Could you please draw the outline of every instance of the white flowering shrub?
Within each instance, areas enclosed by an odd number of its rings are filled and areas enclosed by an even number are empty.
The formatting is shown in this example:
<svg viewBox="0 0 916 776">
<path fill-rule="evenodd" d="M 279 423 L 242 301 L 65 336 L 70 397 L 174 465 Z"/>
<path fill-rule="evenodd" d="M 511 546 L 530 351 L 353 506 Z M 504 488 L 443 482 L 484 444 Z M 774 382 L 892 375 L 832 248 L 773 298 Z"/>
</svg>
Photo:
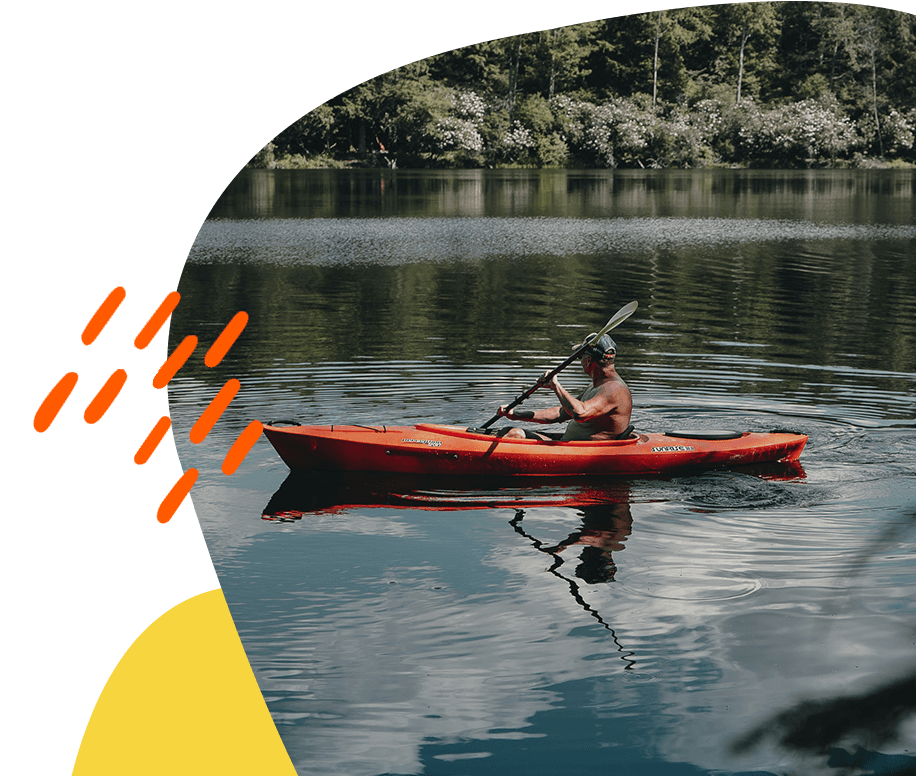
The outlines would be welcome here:
<svg viewBox="0 0 916 776">
<path fill-rule="evenodd" d="M 507 149 L 526 150 L 534 147 L 534 141 L 531 132 L 517 121 L 513 121 L 511 126 L 502 139 L 502 143 Z"/>
<path fill-rule="evenodd" d="M 429 143 L 433 153 L 447 162 L 462 163 L 478 161 L 485 148 L 485 142 L 481 130 L 484 118 L 487 112 L 486 102 L 473 91 L 453 91 L 450 95 L 450 114 L 438 119 L 430 131 Z"/>
<path fill-rule="evenodd" d="M 906 116 L 894 109 L 889 112 L 885 121 L 885 130 L 888 134 L 888 150 L 892 153 L 902 153 L 913 149 L 916 142 L 916 108 Z"/>
<path fill-rule="evenodd" d="M 916 131 L 916 110 L 912 110 L 907 114 L 903 114 L 894 109 L 878 114 L 881 122 L 880 131 L 880 144 L 878 130 L 873 114 L 867 114 L 858 122 L 864 145 L 876 153 L 882 150 L 885 157 L 907 157 L 914 148 L 914 131 Z"/>
<path fill-rule="evenodd" d="M 559 135 L 571 150 L 578 151 L 583 143 L 584 130 L 591 112 L 595 109 L 592 104 L 576 100 L 564 94 L 553 98 L 549 104 L 555 120 Z"/>
<path fill-rule="evenodd" d="M 717 140 L 726 127 L 725 109 L 720 100 L 706 99 L 698 102 L 690 110 L 690 120 L 691 124 L 703 143 L 711 145 Z"/>
<path fill-rule="evenodd" d="M 628 164 L 639 163 L 641 159 L 648 157 L 656 120 L 654 113 L 636 100 L 629 98 L 617 98 L 598 106 L 583 102 L 569 101 L 556 105 L 558 109 L 563 112 L 568 122 L 578 124 L 568 135 L 574 139 L 576 149 L 584 162 L 595 166 L 614 168 L 621 163 Z"/>
<path fill-rule="evenodd" d="M 452 100 L 455 116 L 461 119 L 473 122 L 480 122 L 484 117 L 487 111 L 487 106 L 485 100 L 472 91 L 462 91 L 453 93 Z"/>
<path fill-rule="evenodd" d="M 583 127 L 580 149 L 584 154 L 586 159 L 593 158 L 597 166 L 612 168 L 617 167 L 617 160 L 615 156 L 615 112 L 605 105 L 591 106 L 587 113 Z"/>
<path fill-rule="evenodd" d="M 749 101 L 742 104 L 740 124 L 737 131 L 739 144 L 749 160 L 762 159 L 777 160 L 792 166 L 813 166 L 851 155 L 861 142 L 855 123 L 839 112 L 835 101 L 822 98 L 805 100 L 763 111 Z"/>
<path fill-rule="evenodd" d="M 714 119 L 722 119 L 717 113 L 695 112 L 682 106 L 675 106 L 666 116 L 659 115 L 654 126 L 650 147 L 649 166 L 689 168 L 709 165 L 717 161 L 712 146 L 720 122 Z"/>
<path fill-rule="evenodd" d="M 533 133 L 518 120 L 513 120 L 503 127 L 493 139 L 492 147 L 489 149 L 492 157 L 498 161 L 513 164 L 536 164 L 533 154 L 536 145 Z"/>
<path fill-rule="evenodd" d="M 484 147 L 484 142 L 475 122 L 457 117 L 452 116 L 441 120 L 436 125 L 435 132 L 441 148 L 445 150 L 455 150 L 473 152 L 481 152 Z"/>
</svg>

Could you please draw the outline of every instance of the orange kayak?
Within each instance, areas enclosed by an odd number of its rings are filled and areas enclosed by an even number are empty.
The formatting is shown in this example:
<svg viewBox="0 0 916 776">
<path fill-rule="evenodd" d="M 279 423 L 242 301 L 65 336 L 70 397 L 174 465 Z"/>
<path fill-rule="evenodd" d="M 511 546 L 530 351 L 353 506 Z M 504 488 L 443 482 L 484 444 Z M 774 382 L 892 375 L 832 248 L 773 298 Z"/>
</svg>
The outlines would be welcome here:
<svg viewBox="0 0 916 776">
<path fill-rule="evenodd" d="M 608 441 L 551 441 L 506 439 L 456 426 L 423 423 L 412 426 L 374 426 L 352 425 L 312 426 L 279 426 L 279 421 L 264 426 L 264 433 L 287 466 L 294 471 L 374 472 L 484 476 L 548 476 L 633 475 L 677 472 L 684 470 L 798 460 L 809 437 L 790 431 L 753 432 L 723 431 L 674 431 L 663 433 L 632 433 L 628 438 Z"/>
</svg>

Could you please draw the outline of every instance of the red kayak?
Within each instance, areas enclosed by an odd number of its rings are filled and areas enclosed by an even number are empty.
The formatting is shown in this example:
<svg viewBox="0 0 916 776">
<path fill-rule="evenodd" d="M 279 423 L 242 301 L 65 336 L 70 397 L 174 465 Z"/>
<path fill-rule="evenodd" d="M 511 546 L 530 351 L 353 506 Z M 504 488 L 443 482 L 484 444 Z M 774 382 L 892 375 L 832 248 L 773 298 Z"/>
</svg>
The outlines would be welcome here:
<svg viewBox="0 0 916 776">
<path fill-rule="evenodd" d="M 291 471 L 379 472 L 413 474 L 437 474 L 483 476 L 529 476 L 634 475 L 664 473 L 695 469 L 798 460 L 809 437 L 791 431 L 753 432 L 723 431 L 672 431 L 664 433 L 631 433 L 627 438 L 607 441 L 552 441 L 504 439 L 484 432 L 449 425 L 383 426 L 343 425 L 321 426 L 279 426 L 280 420 L 264 426 L 264 433 Z"/>
</svg>

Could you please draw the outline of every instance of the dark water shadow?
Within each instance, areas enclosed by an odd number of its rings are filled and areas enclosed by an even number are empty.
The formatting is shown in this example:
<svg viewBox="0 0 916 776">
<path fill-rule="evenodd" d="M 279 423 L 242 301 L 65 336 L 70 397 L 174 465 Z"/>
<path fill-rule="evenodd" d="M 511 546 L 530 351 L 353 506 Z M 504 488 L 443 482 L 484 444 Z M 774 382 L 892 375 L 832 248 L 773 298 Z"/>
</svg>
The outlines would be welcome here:
<svg viewBox="0 0 916 776">
<path fill-rule="evenodd" d="M 916 774 L 916 757 L 882 754 L 878 749 L 902 742 L 904 725 L 916 715 L 916 667 L 912 667 L 868 690 L 825 698 L 804 700 L 771 716 L 731 743 L 731 750 L 736 753 L 748 752 L 767 740 L 773 740 L 786 751 L 821 759 L 827 767 L 843 774 L 881 774 L 900 776 Z M 871 561 L 885 553 L 902 539 L 904 534 L 916 530 L 916 508 L 904 516 L 903 520 L 889 520 L 883 530 L 866 545 L 860 557 L 848 574 L 849 579 L 862 574 Z"/>
</svg>

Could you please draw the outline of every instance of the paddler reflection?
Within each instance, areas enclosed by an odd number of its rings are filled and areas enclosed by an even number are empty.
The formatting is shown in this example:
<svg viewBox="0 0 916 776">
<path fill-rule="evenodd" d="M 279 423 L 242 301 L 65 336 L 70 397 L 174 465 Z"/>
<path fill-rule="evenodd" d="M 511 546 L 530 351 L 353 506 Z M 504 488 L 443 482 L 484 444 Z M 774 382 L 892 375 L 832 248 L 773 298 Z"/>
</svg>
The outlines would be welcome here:
<svg viewBox="0 0 916 776">
<path fill-rule="evenodd" d="M 614 503 L 582 508 L 580 514 L 582 519 L 581 528 L 553 547 L 543 547 L 544 553 L 557 554 L 571 548 L 582 547 L 579 557 L 580 562 L 575 571 L 575 575 L 587 583 L 594 584 L 614 581 L 617 568 L 612 553 L 624 550 L 624 544 L 632 530 L 632 517 L 629 503 Z"/>
<path fill-rule="evenodd" d="M 576 603 L 608 631 L 626 670 L 633 670 L 636 665 L 635 653 L 624 647 L 617 635 L 615 630 L 585 598 L 577 579 L 591 586 L 614 581 L 618 570 L 612 553 L 623 551 L 632 527 L 628 488 L 614 487 L 608 495 L 612 497 L 606 502 L 579 506 L 580 527 L 568 535 L 566 539 L 554 545 L 546 545 L 523 528 L 524 509 L 517 509 L 515 517 L 510 522 L 516 532 L 528 539 L 536 549 L 552 557 L 554 562 L 546 571 L 561 579 L 568 585 L 569 591 Z M 580 547 L 579 562 L 571 577 L 559 571 L 565 562 L 561 552 L 569 554 Z"/>
<path fill-rule="evenodd" d="M 628 500 L 579 507 L 580 526 L 563 540 L 553 545 L 545 545 L 521 528 L 525 510 L 518 509 L 511 523 L 517 532 L 529 539 L 538 550 L 553 557 L 556 561 L 550 570 L 555 571 L 567 560 L 560 554 L 573 555 L 579 547 L 578 558 L 579 562 L 572 573 L 587 584 L 599 584 L 614 581 L 618 570 L 613 553 L 622 551 L 632 530 L 632 517 Z"/>
</svg>

